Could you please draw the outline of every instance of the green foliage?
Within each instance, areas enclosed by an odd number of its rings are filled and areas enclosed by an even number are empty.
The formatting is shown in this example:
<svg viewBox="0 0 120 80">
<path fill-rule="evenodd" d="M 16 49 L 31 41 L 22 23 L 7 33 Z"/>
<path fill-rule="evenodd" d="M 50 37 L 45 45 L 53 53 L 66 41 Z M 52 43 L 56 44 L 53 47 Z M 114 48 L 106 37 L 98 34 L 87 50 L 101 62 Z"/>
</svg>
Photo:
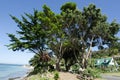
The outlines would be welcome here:
<svg viewBox="0 0 120 80">
<path fill-rule="evenodd" d="M 46 48 L 44 46 L 46 35 L 46 33 L 40 28 L 42 27 L 38 25 L 40 25 L 38 22 L 38 15 L 37 17 L 38 11 L 35 10 L 33 15 L 31 14 L 25 14 L 28 18 L 28 21 L 23 15 L 22 17 L 22 21 L 18 20 L 16 17 L 12 16 L 11 16 L 14 21 L 18 24 L 18 28 L 21 30 L 15 32 L 21 36 L 17 37 L 16 36 L 12 34 L 8 34 L 8 35 L 11 39 L 11 42 L 13 42 L 9 45 L 8 46 L 9 48 L 15 51 L 17 50 L 21 50 L 23 51 L 27 49 L 35 53 L 41 53 L 37 51 L 41 50 L 40 51 L 44 49 L 42 48 Z M 29 21 L 30 18 L 31 21 Z M 15 45 L 17 46 L 14 46 Z"/>
<path fill-rule="evenodd" d="M 100 71 L 104 73 L 109 72 L 117 72 L 118 70 L 118 66 L 113 65 L 115 66 L 109 65 L 111 66 L 102 66 L 98 68 Z"/>
<path fill-rule="evenodd" d="M 119 55 L 119 48 L 115 48 L 111 47 L 112 48 L 103 49 L 98 51 L 94 51 L 92 55 L 92 58 L 96 58 L 97 60 L 97 58 L 106 57 L 113 57 L 115 55 Z"/>
<path fill-rule="evenodd" d="M 63 30 L 65 34 L 67 40 L 71 40 L 73 43 L 76 39 L 77 41 L 75 44 L 74 42 L 74 46 L 73 50 L 75 49 L 79 50 L 79 52 L 83 53 L 82 56 L 86 56 L 83 59 L 87 61 L 82 62 L 82 61 L 82 59 L 79 60 L 80 62 L 78 63 L 82 63 L 82 64 L 83 65 L 81 66 L 86 68 L 87 64 L 88 57 L 90 56 L 92 48 L 93 47 L 97 46 L 99 50 L 100 49 L 104 49 L 104 45 L 106 45 L 108 46 L 112 44 L 119 39 L 114 35 L 119 31 L 119 27 L 120 28 L 119 24 L 114 21 L 112 23 L 108 23 L 107 21 L 107 17 L 101 13 L 100 9 L 96 8 L 97 7 L 93 4 L 91 4 L 87 7 L 84 7 L 83 11 L 82 11 L 75 9 L 68 9 L 70 8 L 66 6 L 68 5 L 66 4 L 62 6 L 62 10 L 61 14 L 63 17 Z M 111 30 L 111 28 L 115 30 L 115 32 Z M 63 10 L 65 9 L 66 11 Z"/>
<path fill-rule="evenodd" d="M 59 79 L 59 74 L 56 70 L 54 74 L 54 79 L 57 80 Z"/>
<path fill-rule="evenodd" d="M 49 69 L 50 71 L 54 70 L 53 63 L 53 62 L 48 54 L 49 53 L 43 53 L 43 55 L 36 55 L 29 61 L 30 65 L 34 67 L 33 73 L 32 71 L 30 74 L 30 75 L 33 74 L 44 73 L 48 71 Z"/>
<path fill-rule="evenodd" d="M 35 9 L 33 14 L 27 14 L 26 12 L 24 16 L 20 16 L 23 18 L 21 19 L 19 19 L 14 16 L 11 16 L 11 17 L 17 24 L 19 29 L 15 32 L 18 34 L 8 34 L 8 35 L 10 38 L 10 42 L 11 42 L 8 46 L 8 48 L 14 50 L 12 51 L 22 50 L 20 51 L 28 50 L 39 55 L 43 54 L 43 51 L 46 50 L 45 44 L 46 45 L 55 53 L 56 57 L 56 64 L 59 64 L 62 58 L 64 58 L 66 66 L 67 70 L 71 67 L 70 66 L 77 62 L 77 63 L 81 64 L 82 69 L 83 68 L 87 68 L 88 61 L 92 51 L 92 47 L 97 47 L 101 50 L 104 49 L 104 45 L 105 45 L 111 48 L 111 47 L 118 39 L 115 35 L 117 34 L 120 29 L 120 25 L 115 21 L 110 22 L 112 23 L 107 22 L 107 16 L 106 16 L 100 12 L 102 11 L 93 4 L 91 4 L 88 6 L 83 8 L 83 10 L 81 10 L 77 9 L 77 5 L 75 3 L 69 2 L 67 3 L 62 5 L 61 7 L 61 11 L 59 14 L 55 14 L 48 6 L 44 5 L 43 7 L 43 11 L 38 11 L 36 10 Z M 38 66 L 43 66 L 48 65 L 48 62 L 45 61 L 39 62 L 39 60 L 41 57 L 42 56 L 38 56 L 38 60 L 34 61 L 34 66 L 38 67 Z M 116 49 L 118 48 L 114 48 L 112 52 L 117 53 L 115 52 L 120 51 Z M 67 53 L 67 55 L 65 54 L 63 53 Z M 41 71 L 41 68 L 39 67 L 38 69 L 40 68 Z"/>
<path fill-rule="evenodd" d="M 15 32 L 19 35 L 19 36 L 12 34 L 8 34 L 8 35 L 10 38 L 11 44 L 8 45 L 9 49 L 12 49 L 14 51 L 18 50 L 25 51 L 23 50 L 28 50 L 32 52 L 37 54 L 42 53 L 43 50 L 47 50 L 46 49 L 45 45 L 47 45 L 47 41 L 49 36 L 50 36 L 51 28 L 52 28 L 56 27 L 55 22 L 56 24 L 56 19 L 55 15 L 50 9 L 50 8 L 45 5 L 43 7 L 43 11 L 38 12 L 37 9 L 36 11 L 35 9 L 33 14 L 29 14 L 25 13 L 25 16 L 22 16 L 22 20 L 20 20 L 14 16 L 11 16 L 12 19 L 17 23 L 19 30 Z"/>
<path fill-rule="evenodd" d="M 100 76 L 100 70 L 93 68 L 88 68 L 84 71 L 83 75 L 84 73 L 84 77 L 85 75 L 88 76 L 92 76 L 94 78 L 99 78 Z"/>
<path fill-rule="evenodd" d="M 96 78 L 100 78 L 100 71 L 94 68 L 88 68 L 83 71 L 80 71 L 80 74 L 76 77 L 79 78 L 81 80 L 94 80 Z"/>
<path fill-rule="evenodd" d="M 71 66 L 73 74 L 74 73 L 79 73 L 80 65 L 77 63 L 75 64 L 72 66 Z"/>
<path fill-rule="evenodd" d="M 95 68 L 95 63 L 96 59 L 92 58 L 88 60 L 88 67 L 93 68 Z"/>
<path fill-rule="evenodd" d="M 34 75 L 27 77 L 27 80 L 55 80 L 51 77 L 44 76 L 47 74 L 37 74 L 35 75 Z"/>
<path fill-rule="evenodd" d="M 62 11 L 73 10 L 73 12 L 76 8 L 76 4 L 72 2 L 68 2 L 66 3 L 63 5 L 62 5 L 61 9 Z"/>
<path fill-rule="evenodd" d="M 119 58 L 115 61 L 117 61 L 118 65 L 120 65 L 120 58 Z"/>
</svg>

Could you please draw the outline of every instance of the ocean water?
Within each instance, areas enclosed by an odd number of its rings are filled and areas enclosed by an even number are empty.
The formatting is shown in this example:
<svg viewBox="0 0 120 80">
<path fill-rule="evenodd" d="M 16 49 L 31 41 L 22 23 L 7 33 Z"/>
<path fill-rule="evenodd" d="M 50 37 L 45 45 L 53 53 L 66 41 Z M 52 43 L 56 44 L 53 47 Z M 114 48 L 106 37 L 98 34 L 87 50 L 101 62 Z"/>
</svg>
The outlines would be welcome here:
<svg viewBox="0 0 120 80">
<path fill-rule="evenodd" d="M 8 80 L 9 78 L 20 77 L 24 76 L 28 71 L 29 70 L 23 67 L 21 66 L 23 65 L 11 64 L 0 64 L 0 80 Z"/>
</svg>

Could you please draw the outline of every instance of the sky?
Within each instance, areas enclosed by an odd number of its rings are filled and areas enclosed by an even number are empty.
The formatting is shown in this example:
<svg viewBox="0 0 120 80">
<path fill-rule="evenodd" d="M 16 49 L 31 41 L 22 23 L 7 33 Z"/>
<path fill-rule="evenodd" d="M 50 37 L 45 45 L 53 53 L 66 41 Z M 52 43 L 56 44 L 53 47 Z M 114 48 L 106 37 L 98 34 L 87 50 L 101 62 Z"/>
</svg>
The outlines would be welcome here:
<svg viewBox="0 0 120 80">
<path fill-rule="evenodd" d="M 108 18 L 108 22 L 110 22 L 114 20 L 115 19 L 119 24 L 120 22 L 120 0 L 0 0 L 0 63 L 4 63 L 19 64 L 28 64 L 28 61 L 33 57 L 34 53 L 31 53 L 28 51 L 23 52 L 19 51 L 14 52 L 14 51 L 8 49 L 5 45 L 11 44 L 10 43 L 10 39 L 7 35 L 7 33 L 11 33 L 15 34 L 16 30 L 18 30 L 17 25 L 11 18 L 9 15 L 11 15 L 15 16 L 19 19 L 21 19 L 21 15 L 24 15 L 24 13 L 30 13 L 32 14 L 34 9 L 36 9 L 40 11 L 42 11 L 42 6 L 45 4 L 51 8 L 55 13 L 60 13 L 60 8 L 64 3 L 69 2 L 75 2 L 80 10 L 82 10 L 84 6 L 87 6 L 92 3 L 96 5 L 98 9 L 99 8 L 100 8 L 102 12 L 102 14 L 105 14 Z M 120 33 L 116 36 L 120 37 Z"/>
</svg>

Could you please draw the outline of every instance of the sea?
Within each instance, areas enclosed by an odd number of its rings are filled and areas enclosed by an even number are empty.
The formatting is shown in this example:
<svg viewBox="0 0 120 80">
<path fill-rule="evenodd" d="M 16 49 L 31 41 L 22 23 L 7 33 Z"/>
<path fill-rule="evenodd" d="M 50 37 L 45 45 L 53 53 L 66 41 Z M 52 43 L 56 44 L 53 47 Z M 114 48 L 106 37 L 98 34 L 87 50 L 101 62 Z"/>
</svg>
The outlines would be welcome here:
<svg viewBox="0 0 120 80">
<path fill-rule="evenodd" d="M 9 80 L 9 78 L 21 77 L 25 76 L 28 71 L 28 69 L 23 67 L 23 65 L 13 64 L 6 64 L 0 63 L 0 80 Z"/>
</svg>

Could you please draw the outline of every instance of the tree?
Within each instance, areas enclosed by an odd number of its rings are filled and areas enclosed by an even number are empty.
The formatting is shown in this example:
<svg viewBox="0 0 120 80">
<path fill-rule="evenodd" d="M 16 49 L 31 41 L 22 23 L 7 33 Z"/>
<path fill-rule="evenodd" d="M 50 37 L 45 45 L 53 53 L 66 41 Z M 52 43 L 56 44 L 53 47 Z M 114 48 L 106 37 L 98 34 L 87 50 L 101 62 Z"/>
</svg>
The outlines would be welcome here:
<svg viewBox="0 0 120 80">
<path fill-rule="evenodd" d="M 63 36 L 61 28 L 61 25 L 59 21 L 61 16 L 59 15 L 57 15 L 53 12 L 52 12 L 50 8 L 45 5 L 43 7 L 43 11 L 38 12 L 36 9 L 34 12 L 34 14 L 29 14 L 25 13 L 25 16 L 27 17 L 22 16 L 22 20 L 17 19 L 15 16 L 11 16 L 14 21 L 18 24 L 19 31 L 16 31 L 19 36 L 12 34 L 8 34 L 8 36 L 9 36 L 11 40 L 10 39 L 11 44 L 8 45 L 9 49 L 12 49 L 13 51 L 22 50 L 20 51 L 28 50 L 38 55 L 39 55 L 40 58 L 42 53 L 43 55 L 43 51 L 46 50 L 45 44 L 46 45 L 50 48 L 50 49 L 54 51 L 56 56 L 57 56 L 56 60 L 57 60 L 56 62 L 58 70 L 59 70 L 59 64 L 61 57 L 62 50 L 60 49 L 59 51 L 59 47 L 55 48 L 55 46 L 60 44 L 61 45 L 62 45 L 61 39 L 60 41 L 57 40 L 62 38 L 60 37 Z M 61 49 L 62 46 L 60 46 Z"/>
<path fill-rule="evenodd" d="M 46 50 L 45 44 L 46 45 L 47 45 L 47 41 L 49 36 L 50 36 L 49 34 L 51 31 L 52 26 L 54 28 L 55 19 L 54 15 L 55 15 L 50 9 L 50 8 L 45 5 L 43 7 L 43 11 L 38 12 L 37 10 L 34 10 L 34 14 L 29 14 L 25 13 L 25 16 L 22 16 L 22 20 L 17 19 L 15 16 L 11 16 L 12 18 L 18 25 L 19 30 L 15 32 L 19 35 L 19 36 L 12 34 L 8 34 L 8 36 L 9 36 L 11 40 L 10 39 L 11 44 L 8 45 L 9 49 L 12 49 L 13 51 L 22 50 L 20 51 L 28 50 L 36 54 L 44 53 L 41 51 Z"/>
<path fill-rule="evenodd" d="M 83 59 L 81 60 L 82 62 L 80 63 L 82 63 L 81 67 L 83 68 L 87 68 L 87 62 L 90 56 L 92 51 L 92 47 L 98 46 L 99 49 L 103 49 L 105 47 L 102 45 L 107 45 L 109 46 L 118 40 L 118 39 L 115 35 L 119 30 L 120 27 L 119 24 L 114 21 L 110 23 L 107 22 L 107 17 L 101 13 L 100 9 L 96 8 L 97 7 L 93 4 L 91 4 L 87 7 L 84 7 L 83 11 L 78 10 L 75 5 L 75 3 L 67 3 L 65 4 L 61 7 L 62 12 L 61 13 L 62 17 L 63 15 L 63 21 L 64 31 L 65 35 L 66 33 L 67 39 L 77 40 L 79 41 L 77 41 L 80 46 L 78 48 L 80 52 L 82 52 Z"/>
<path fill-rule="evenodd" d="M 20 20 L 13 16 L 11 16 L 13 20 L 17 23 L 20 30 L 16 33 L 20 35 L 17 37 L 16 35 L 12 34 L 8 34 L 8 35 L 11 39 L 11 44 L 8 45 L 9 48 L 15 51 L 18 50 L 23 50 L 21 51 L 27 50 L 31 51 L 41 56 L 41 53 L 43 56 L 43 50 L 46 50 L 45 44 L 46 45 L 55 53 L 56 57 L 56 66 L 57 70 L 61 70 L 60 69 L 59 63 L 63 57 L 66 61 L 67 62 L 68 57 L 65 56 L 64 53 L 71 51 L 73 51 L 73 54 L 77 55 L 77 56 L 75 57 L 77 62 L 81 65 L 82 68 L 87 68 L 87 63 L 92 53 L 92 47 L 97 47 L 100 49 L 104 49 L 104 45 L 106 45 L 109 47 L 117 41 L 119 39 L 114 35 L 117 34 L 120 28 L 119 24 L 118 23 L 114 21 L 110 23 L 108 22 L 107 21 L 107 17 L 101 13 L 100 9 L 96 8 L 97 7 L 93 4 L 91 4 L 87 7 L 84 7 L 82 11 L 78 9 L 76 4 L 74 3 L 69 2 L 64 4 L 61 7 L 61 13 L 59 14 L 55 14 L 50 8 L 45 5 L 43 7 L 43 11 L 37 12 L 39 11 L 35 10 L 33 15 L 31 14 L 25 14 L 27 17 L 22 16 L 22 20 Z M 80 55 L 78 57 L 77 53 Z M 74 58 L 72 56 L 68 56 L 70 57 Z"/>
<path fill-rule="evenodd" d="M 21 36 L 17 37 L 15 36 L 17 35 L 12 34 L 8 34 L 8 35 L 10 38 L 11 44 L 8 45 L 9 49 L 12 49 L 13 51 L 22 50 L 20 51 L 28 50 L 36 54 L 42 53 L 42 51 L 45 47 L 44 48 L 45 42 L 46 36 L 47 36 L 45 31 L 43 31 L 45 30 L 41 28 L 44 26 L 41 25 L 39 20 L 38 17 L 38 11 L 35 10 L 33 16 L 32 14 L 28 14 L 26 13 L 24 14 L 28 17 L 26 19 L 23 15 L 22 17 L 22 21 L 21 21 L 15 17 L 13 16 L 11 16 L 14 21 L 18 24 L 19 31 L 16 31 L 17 34 Z"/>
<path fill-rule="evenodd" d="M 46 45 L 48 45 L 47 41 L 48 43 L 49 37 L 51 37 L 51 35 L 50 35 L 52 31 L 53 31 L 55 27 L 54 27 L 56 22 L 56 18 L 54 13 L 50 10 L 50 8 L 45 5 L 43 7 L 43 11 L 40 11 L 40 12 L 36 10 L 34 10 L 34 14 L 29 14 L 25 13 L 25 16 L 22 16 L 22 20 L 19 19 L 14 16 L 11 15 L 11 18 L 18 24 L 17 27 L 19 28 L 18 31 L 15 32 L 18 34 L 14 35 L 16 34 L 8 34 L 8 36 L 9 36 L 11 40 L 9 41 L 12 42 L 8 45 L 7 45 L 9 49 L 12 49 L 14 51 L 20 50 L 22 51 L 27 50 L 32 52 L 36 54 L 35 57 L 30 60 L 31 64 L 31 65 L 35 67 L 35 71 L 36 70 L 43 68 L 43 69 L 49 65 L 45 65 L 45 64 L 49 63 L 44 60 L 43 60 L 45 56 L 45 54 L 46 53 L 42 52 L 47 50 Z M 41 66 L 42 64 L 42 68 Z"/>
<path fill-rule="evenodd" d="M 118 53 L 120 53 L 120 42 L 118 41 L 118 42 L 116 42 L 110 46 L 111 49 L 113 49 L 113 50 L 116 49 L 115 53 L 117 51 L 116 55 Z M 118 49 L 118 50 L 117 50 Z"/>
</svg>

